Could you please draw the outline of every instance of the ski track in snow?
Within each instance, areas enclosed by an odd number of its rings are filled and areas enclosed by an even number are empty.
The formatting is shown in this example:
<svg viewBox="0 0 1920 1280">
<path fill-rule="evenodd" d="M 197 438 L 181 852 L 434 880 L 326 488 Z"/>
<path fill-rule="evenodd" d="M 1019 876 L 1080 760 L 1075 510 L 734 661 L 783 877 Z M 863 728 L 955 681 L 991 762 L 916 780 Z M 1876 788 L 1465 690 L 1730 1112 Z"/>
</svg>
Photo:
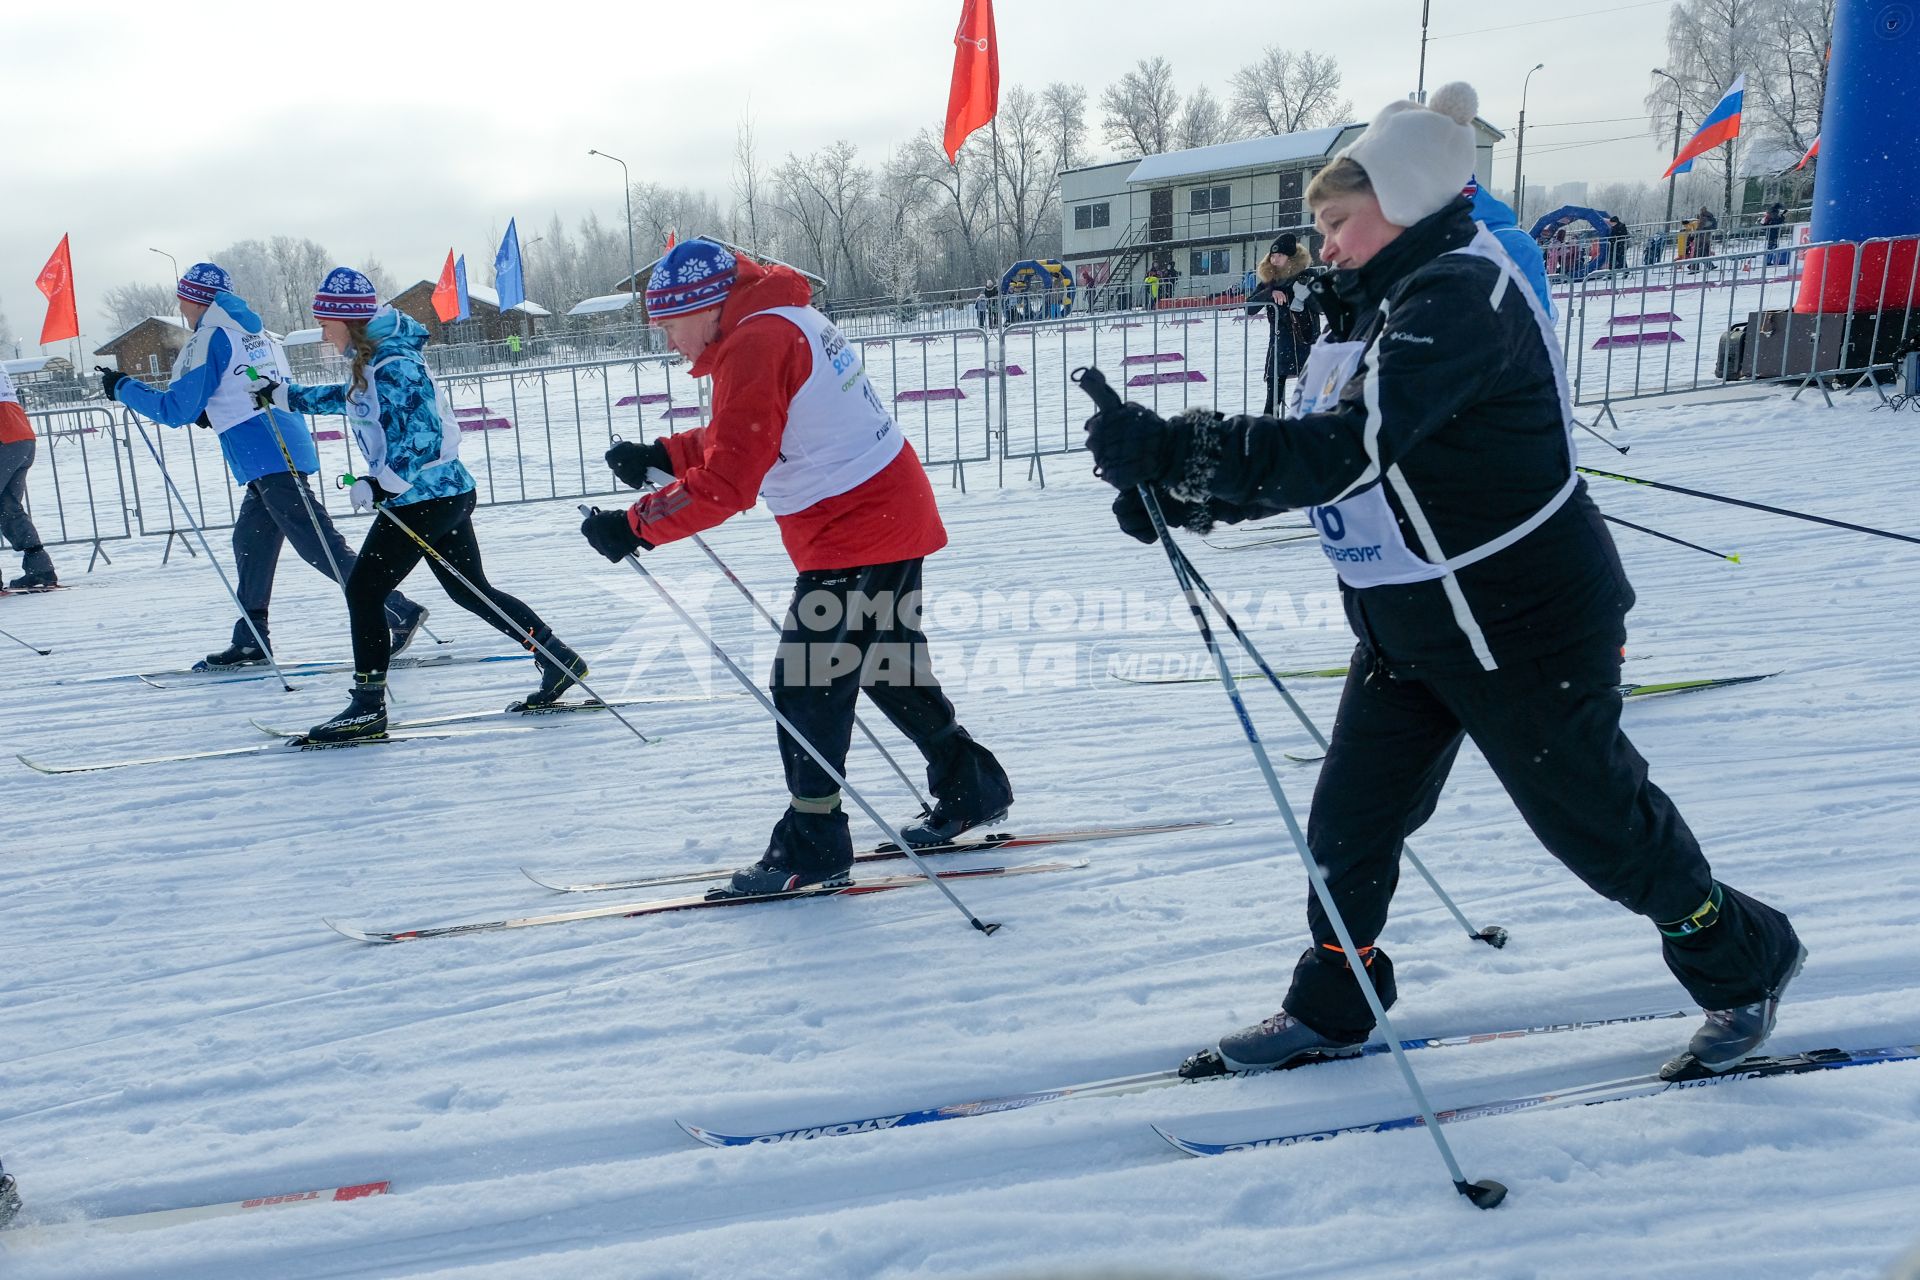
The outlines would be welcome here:
<svg viewBox="0 0 1920 1280">
<path fill-rule="evenodd" d="M 1044 1276 L 1079 1269 L 1225 1277 L 1321 1270 L 1413 1276 L 1683 1276 L 1709 1256 L 1748 1276 L 1874 1276 L 1920 1236 L 1920 1067 L 1901 1063 L 1581 1109 L 1491 1118 L 1448 1130 L 1470 1176 L 1506 1180 L 1509 1203 L 1479 1215 L 1452 1193 L 1423 1133 L 1395 1133 L 1198 1161 L 1176 1155 L 1148 1129 L 1248 1109 L 1307 1128 L 1412 1110 L 1387 1060 L 1048 1107 L 891 1133 L 722 1152 L 693 1144 L 675 1118 L 731 1129 L 811 1123 L 1157 1068 L 1274 1009 L 1304 938 L 1304 879 L 1218 685 L 1139 688 L 1100 677 L 1013 694 L 982 665 L 951 689 L 967 726 L 1004 756 L 1019 791 L 1014 830 L 1231 816 L 1228 828 L 1062 849 L 1093 866 L 1054 876 L 954 886 L 1001 934 L 979 937 L 933 892 L 572 925 L 380 948 L 340 940 L 319 918 L 394 928 L 538 911 L 561 903 L 517 872 L 657 871 L 752 860 L 783 801 L 771 729 L 748 701 L 631 708 L 656 745 L 641 748 L 610 716 L 557 718 L 523 734 L 284 758 L 243 758 L 50 778 L 17 766 L 13 751 L 59 762 L 255 743 L 248 716 L 294 725 L 332 714 L 346 692 L 340 676 L 179 689 L 49 683 L 53 677 L 178 666 L 224 642 L 231 611 L 207 567 L 148 540 L 127 546 L 70 592 L 0 601 L 6 627 L 57 653 L 0 657 L 0 763 L 7 828 L 0 925 L 0 1152 L 34 1208 L 52 1216 L 109 1215 L 388 1178 L 392 1197 L 250 1218 L 4 1247 L 5 1277 Z M 1911 856 L 1920 814 L 1920 665 L 1900 619 L 1915 617 L 1916 548 L 1596 478 L 1605 511 L 1743 556 L 1737 566 L 1616 529 L 1640 602 L 1630 618 L 1630 679 L 1785 672 L 1754 686 L 1628 706 L 1626 724 L 1727 880 L 1791 910 L 1812 954 L 1773 1042 L 1778 1051 L 1920 1040 L 1920 873 Z M 1434 819 L 1411 843 L 1473 920 L 1513 931 L 1504 952 L 1470 943 L 1410 871 L 1384 939 L 1399 966 L 1401 1035 L 1445 1034 L 1684 1006 L 1648 927 L 1585 890 L 1541 850 L 1469 748 Z M 1914 533 L 1920 520 L 1884 481 L 1913 429 L 1863 394 L 1843 400 L 1650 407 L 1621 415 L 1627 459 L 1584 440 L 1589 464 Z M 979 623 L 933 636 L 972 665 L 985 642 L 1107 644 L 1120 652 L 1200 654 L 1162 556 L 1111 529 L 1108 490 L 1072 458 L 1051 460 L 1048 488 L 940 490 L 954 545 L 929 562 L 929 591 L 1143 590 L 1176 609 L 1161 629 L 1047 633 Z M 688 692 L 679 627 L 636 576 L 585 549 L 569 503 L 480 511 L 489 572 L 594 661 L 593 683 L 609 696 Z M 1689 1025 L 1667 1021 L 1414 1055 L 1438 1106 L 1656 1066 Z M 508 663 L 395 673 L 406 716 L 502 705 L 531 687 L 531 667 Z M 346 652 L 338 591 L 289 556 L 275 593 L 275 638 L 290 655 Z M 743 660 L 772 637 L 696 550 L 680 545 L 649 557 Z M 1332 573 L 1302 548 L 1223 553 L 1186 543 L 1221 592 L 1327 593 Z M 771 606 L 791 582 L 770 518 L 756 510 L 708 538 Z M 1257 632 L 1276 667 L 1341 665 L 1352 643 L 1342 625 Z M 508 650 L 416 573 L 434 628 L 469 652 Z M 1269 689 L 1240 685 L 1274 753 L 1309 743 Z M 898 817 L 913 806 L 857 738 L 850 769 Z M 1340 682 L 1300 680 L 1295 694 L 1328 730 Z M 1316 770 L 1285 765 L 1281 777 L 1304 810 Z M 1048 860 L 1046 850 L 971 855 L 953 865 Z M 668 659 L 628 682 L 635 655 L 665 646 Z"/>
</svg>

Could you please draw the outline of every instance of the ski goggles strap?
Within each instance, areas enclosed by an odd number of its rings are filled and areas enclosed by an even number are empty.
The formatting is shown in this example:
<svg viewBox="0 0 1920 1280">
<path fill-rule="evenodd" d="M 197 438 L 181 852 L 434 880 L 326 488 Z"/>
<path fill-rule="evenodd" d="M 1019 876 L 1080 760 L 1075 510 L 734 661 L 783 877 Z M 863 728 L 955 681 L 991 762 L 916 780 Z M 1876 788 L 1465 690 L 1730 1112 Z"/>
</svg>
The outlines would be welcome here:
<svg viewBox="0 0 1920 1280">
<path fill-rule="evenodd" d="M 1720 917 L 1723 898 L 1723 888 L 1715 881 L 1707 899 L 1696 910 L 1676 921 L 1658 923 L 1658 927 L 1663 936 L 1671 938 L 1681 938 L 1693 935 L 1717 923 Z"/>
</svg>

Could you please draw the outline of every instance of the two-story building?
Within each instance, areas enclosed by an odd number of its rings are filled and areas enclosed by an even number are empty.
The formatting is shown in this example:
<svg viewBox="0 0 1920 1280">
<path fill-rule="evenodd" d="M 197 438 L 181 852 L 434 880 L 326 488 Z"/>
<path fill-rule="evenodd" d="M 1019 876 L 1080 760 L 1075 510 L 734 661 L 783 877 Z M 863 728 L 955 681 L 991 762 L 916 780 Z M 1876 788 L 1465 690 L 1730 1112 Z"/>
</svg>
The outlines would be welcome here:
<svg viewBox="0 0 1920 1280">
<path fill-rule="evenodd" d="M 1060 175 L 1062 231 L 1061 257 L 1083 285 L 1098 290 L 1100 307 L 1147 301 L 1149 274 L 1157 281 L 1152 296 L 1158 299 L 1200 297 L 1237 291 L 1275 236 L 1286 230 L 1310 231 L 1302 194 L 1314 175 L 1366 128 L 1357 123 L 1250 139 L 1067 170 Z M 1478 173 L 1490 173 L 1492 147 L 1505 135 L 1477 118 Z"/>
</svg>

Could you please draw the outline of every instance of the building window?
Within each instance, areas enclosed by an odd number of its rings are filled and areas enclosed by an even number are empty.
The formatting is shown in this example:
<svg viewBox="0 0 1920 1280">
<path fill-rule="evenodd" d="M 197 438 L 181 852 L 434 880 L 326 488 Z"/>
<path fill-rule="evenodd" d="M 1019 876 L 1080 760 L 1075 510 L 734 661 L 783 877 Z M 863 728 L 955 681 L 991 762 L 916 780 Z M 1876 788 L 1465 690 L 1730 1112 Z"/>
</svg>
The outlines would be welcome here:
<svg viewBox="0 0 1920 1280">
<path fill-rule="evenodd" d="M 1110 226 L 1110 204 L 1106 202 L 1095 204 L 1077 206 L 1074 211 L 1074 229 L 1079 230 L 1090 230 Z"/>
<path fill-rule="evenodd" d="M 1190 193 L 1190 213 L 1195 214 L 1228 210 L 1231 205 L 1231 187 L 1227 185 L 1193 189 Z"/>
<path fill-rule="evenodd" d="M 1195 276 L 1218 275 L 1228 274 L 1232 271 L 1230 250 L 1225 248 L 1197 250 L 1193 251 L 1190 258 L 1191 274 Z"/>
</svg>

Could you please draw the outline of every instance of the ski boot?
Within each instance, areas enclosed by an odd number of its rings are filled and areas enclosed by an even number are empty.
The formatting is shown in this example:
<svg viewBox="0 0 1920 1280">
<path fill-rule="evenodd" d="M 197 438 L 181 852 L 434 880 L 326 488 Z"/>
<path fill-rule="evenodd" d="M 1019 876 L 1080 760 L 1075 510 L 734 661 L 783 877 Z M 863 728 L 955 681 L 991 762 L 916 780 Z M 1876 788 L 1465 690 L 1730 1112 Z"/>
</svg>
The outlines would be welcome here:
<svg viewBox="0 0 1920 1280">
<path fill-rule="evenodd" d="M 414 614 L 405 621 L 392 624 L 390 628 L 390 655 L 394 657 L 398 656 L 411 645 L 429 617 L 429 610 L 423 606 L 417 606 Z"/>
<path fill-rule="evenodd" d="M 369 674 L 355 673 L 349 705 L 339 714 L 308 731 L 299 741 L 309 744 L 325 744 L 384 737 L 387 731 L 387 717 L 385 701 L 386 683 L 385 672 Z"/>
<path fill-rule="evenodd" d="M 229 670 L 266 663 L 269 659 L 268 653 L 255 642 L 249 640 L 232 643 L 224 650 L 208 655 L 191 668 L 195 671 L 204 672 Z"/>
<path fill-rule="evenodd" d="M 582 677 L 589 673 L 587 661 L 570 648 L 550 634 L 540 640 L 553 657 L 535 650 L 535 660 L 541 676 L 541 687 L 511 709 L 518 710 L 535 710 L 551 706 Z"/>
<path fill-rule="evenodd" d="M 915 849 L 946 844 L 968 830 L 1006 817 L 1014 797 L 1010 781 L 995 757 L 957 725 L 949 731 L 949 741 L 937 748 L 941 753 L 930 767 L 934 806 L 921 820 L 904 826 L 900 833 Z"/>
<path fill-rule="evenodd" d="M 56 572 L 50 568 L 45 570 L 29 571 L 16 578 L 8 585 L 10 590 L 23 591 L 50 590 L 59 586 Z"/>
<path fill-rule="evenodd" d="M 733 873 L 729 886 L 709 891 L 708 898 L 782 893 L 813 885 L 835 886 L 849 884 L 853 853 L 847 816 L 835 796 L 829 801 L 796 801 L 775 825 L 766 851 L 758 862 Z"/>
<path fill-rule="evenodd" d="M 1224 1036 L 1215 1048 L 1204 1050 L 1189 1057 L 1178 1070 L 1183 1078 L 1201 1078 L 1217 1075 L 1287 1069 L 1362 1054 L 1365 1042 L 1340 1042 L 1322 1035 L 1282 1010 L 1259 1023 Z"/>
<path fill-rule="evenodd" d="M 0 1170 L 0 1228 L 5 1228 L 23 1208 L 23 1203 L 14 1177 Z"/>
<path fill-rule="evenodd" d="M 1695 1032 L 1686 1051 L 1667 1062 L 1659 1073 L 1665 1080 L 1686 1079 L 1723 1073 L 1760 1050 L 1774 1030 L 1779 1002 L 1788 985 L 1800 973 L 1808 954 L 1802 944 L 1784 977 L 1757 1002 L 1722 1010 L 1705 1010 L 1705 1021 Z"/>
</svg>

